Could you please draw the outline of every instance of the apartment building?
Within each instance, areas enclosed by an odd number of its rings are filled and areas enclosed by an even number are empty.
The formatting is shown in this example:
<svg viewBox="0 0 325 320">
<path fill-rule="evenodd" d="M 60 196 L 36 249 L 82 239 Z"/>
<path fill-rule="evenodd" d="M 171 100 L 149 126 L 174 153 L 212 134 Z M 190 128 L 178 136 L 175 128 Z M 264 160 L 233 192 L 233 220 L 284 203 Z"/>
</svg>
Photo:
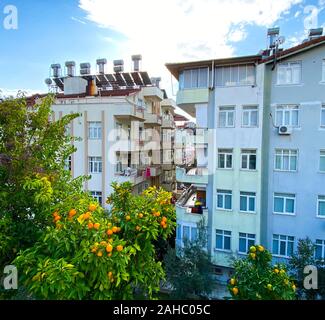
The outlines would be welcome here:
<svg viewBox="0 0 325 320">
<path fill-rule="evenodd" d="M 196 119 L 197 128 L 204 130 L 203 139 L 194 139 L 207 144 L 207 150 L 203 147 L 197 154 L 196 168 L 185 169 L 180 166 L 176 168 L 176 181 L 190 184 L 189 188 L 183 193 L 176 204 L 177 218 L 177 242 L 180 246 L 185 238 L 194 240 L 197 234 L 196 223 L 204 216 L 206 221 L 208 233 L 208 250 L 216 267 L 216 273 L 227 279 L 232 256 L 243 257 L 253 243 L 262 243 L 277 257 L 287 258 L 296 247 L 298 239 L 308 236 L 314 240 L 317 246 L 317 256 L 324 256 L 325 248 L 323 219 L 325 207 L 324 145 L 325 141 L 324 118 L 325 37 L 319 35 L 311 37 L 298 46 L 285 50 L 279 48 L 284 39 L 279 36 L 278 28 L 268 29 L 270 47 L 256 55 L 182 63 L 170 63 L 165 66 L 179 82 L 176 104 Z"/>
<path fill-rule="evenodd" d="M 134 68 L 131 72 L 125 72 L 123 59 L 114 61 L 114 73 L 105 72 L 107 59 L 97 59 L 97 73 L 92 75 L 89 63 L 80 64 L 80 75 L 76 75 L 76 64 L 72 61 L 65 63 L 65 74 L 63 75 L 59 64 L 53 64 L 51 78 L 46 80 L 51 90 L 56 92 L 56 98 L 52 108 L 54 121 L 69 113 L 79 113 L 79 117 L 75 119 L 67 129 L 70 134 L 81 139 L 75 142 L 77 150 L 67 161 L 67 165 L 70 169 L 73 176 L 90 175 L 91 179 L 84 186 L 101 204 L 105 205 L 105 199 L 112 191 L 111 182 L 131 182 L 134 186 L 134 193 L 140 193 L 150 186 L 160 186 L 162 182 L 173 183 L 173 175 L 165 175 L 172 178 L 167 181 L 163 179 L 164 169 L 172 171 L 173 167 L 163 168 L 161 156 L 161 127 L 173 130 L 173 120 L 172 115 L 176 104 L 171 99 L 167 99 L 166 93 L 159 86 L 160 78 L 149 78 L 148 72 L 140 71 L 139 66 L 142 56 L 133 56 Z"/>
</svg>

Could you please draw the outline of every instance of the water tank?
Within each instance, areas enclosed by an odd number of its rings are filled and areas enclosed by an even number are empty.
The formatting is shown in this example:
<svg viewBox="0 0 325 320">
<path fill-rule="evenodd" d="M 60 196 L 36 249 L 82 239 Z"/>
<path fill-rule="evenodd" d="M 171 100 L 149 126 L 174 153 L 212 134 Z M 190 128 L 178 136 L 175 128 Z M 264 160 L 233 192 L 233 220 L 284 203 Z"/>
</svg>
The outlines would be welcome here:
<svg viewBox="0 0 325 320">
<path fill-rule="evenodd" d="M 107 63 L 107 59 L 103 58 L 105 59 L 97 59 L 96 64 L 97 62 L 98 68 L 98 73 L 101 74 L 105 74 L 105 66 Z"/>
<path fill-rule="evenodd" d="M 81 63 L 80 66 L 80 75 L 87 75 L 91 74 L 91 67 L 90 63 Z"/>
<path fill-rule="evenodd" d="M 140 61 L 142 60 L 142 56 L 140 55 L 132 55 L 131 60 L 132 58 L 133 64 L 133 69 L 135 72 L 139 72 L 140 70 Z"/>
<path fill-rule="evenodd" d="M 52 73 L 52 77 L 57 78 L 61 76 L 61 65 L 59 64 L 53 64 L 51 65 Z"/>
<path fill-rule="evenodd" d="M 67 61 L 65 64 L 66 68 L 66 72 L 67 76 L 72 77 L 75 75 L 75 67 L 76 63 L 73 61 Z"/>
</svg>

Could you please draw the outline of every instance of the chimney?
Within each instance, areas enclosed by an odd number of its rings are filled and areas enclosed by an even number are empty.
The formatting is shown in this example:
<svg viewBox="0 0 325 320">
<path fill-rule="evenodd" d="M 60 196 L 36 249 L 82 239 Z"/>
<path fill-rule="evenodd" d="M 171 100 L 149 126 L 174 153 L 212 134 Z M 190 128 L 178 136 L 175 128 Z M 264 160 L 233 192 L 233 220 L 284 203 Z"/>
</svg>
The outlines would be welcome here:
<svg viewBox="0 0 325 320">
<path fill-rule="evenodd" d="M 310 29 L 309 32 L 308 39 L 309 41 L 317 38 L 321 37 L 323 33 L 323 28 L 317 28 L 315 29 Z"/>
<path fill-rule="evenodd" d="M 75 75 L 75 65 L 76 65 L 74 61 L 68 61 L 65 63 L 66 69 L 66 73 L 68 77 L 74 77 Z"/>
<path fill-rule="evenodd" d="M 160 86 L 161 78 L 159 77 L 152 77 L 151 80 L 152 84 L 158 88 L 160 88 Z"/>
<path fill-rule="evenodd" d="M 142 56 L 140 55 L 134 55 L 130 58 L 132 58 L 133 64 L 133 71 L 138 72 L 140 71 L 140 61 L 142 60 Z"/>
<path fill-rule="evenodd" d="M 116 73 L 120 73 L 124 71 L 124 61 L 122 60 L 114 60 L 113 62 L 114 68 L 114 72 Z"/>
<path fill-rule="evenodd" d="M 61 76 L 61 65 L 59 64 L 52 64 L 51 66 L 52 72 L 52 76 L 53 78 L 57 78 Z"/>
<path fill-rule="evenodd" d="M 91 74 L 91 67 L 90 63 L 81 63 L 80 66 L 80 75 L 87 75 Z"/>
<path fill-rule="evenodd" d="M 97 59 L 96 64 L 97 62 L 98 69 L 98 73 L 101 74 L 105 74 L 105 66 L 107 63 L 107 59 Z"/>
</svg>

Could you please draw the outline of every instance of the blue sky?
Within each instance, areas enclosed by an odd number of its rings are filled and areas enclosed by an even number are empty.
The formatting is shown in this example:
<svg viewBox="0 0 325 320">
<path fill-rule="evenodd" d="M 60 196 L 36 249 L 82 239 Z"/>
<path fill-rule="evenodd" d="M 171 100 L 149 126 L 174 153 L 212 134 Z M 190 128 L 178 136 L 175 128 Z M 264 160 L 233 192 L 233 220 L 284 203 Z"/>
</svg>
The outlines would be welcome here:
<svg viewBox="0 0 325 320">
<path fill-rule="evenodd" d="M 125 58 L 126 69 L 131 68 L 130 55 L 139 53 L 143 54 L 143 67 L 153 76 L 162 76 L 163 80 L 162 84 L 171 95 L 171 79 L 163 63 L 240 55 L 254 54 L 266 47 L 266 28 L 272 26 L 280 26 L 282 35 L 286 37 L 286 47 L 300 43 L 305 37 L 308 26 L 316 27 L 325 26 L 325 0 L 302 1 L 304 0 L 168 0 L 161 1 L 147 0 L 79 0 L 0 0 L 0 87 L 3 92 L 20 89 L 30 92 L 47 92 L 43 80 L 49 76 L 49 65 L 58 62 L 63 65 L 66 60 L 74 60 L 78 63 L 83 62 L 91 62 L 94 70 L 96 59 L 104 57 L 109 60 L 108 71 L 112 71 L 111 60 Z M 6 5 L 15 5 L 18 11 L 18 30 L 6 30 L 3 25 L 3 21 L 6 16 L 3 12 Z"/>
</svg>

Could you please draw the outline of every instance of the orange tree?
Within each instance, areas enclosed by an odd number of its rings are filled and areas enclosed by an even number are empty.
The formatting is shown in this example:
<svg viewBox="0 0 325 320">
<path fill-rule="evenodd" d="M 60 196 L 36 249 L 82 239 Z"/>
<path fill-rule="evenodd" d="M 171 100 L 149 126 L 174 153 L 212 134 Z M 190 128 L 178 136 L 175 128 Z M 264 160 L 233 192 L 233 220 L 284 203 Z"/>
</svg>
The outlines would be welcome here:
<svg viewBox="0 0 325 320">
<path fill-rule="evenodd" d="M 136 297 L 140 294 L 152 299 L 154 292 L 158 292 L 160 282 L 165 276 L 161 262 L 157 261 L 153 242 L 159 237 L 166 239 L 173 233 L 175 226 L 175 211 L 170 202 L 171 194 L 160 189 L 150 188 L 145 191 L 139 196 L 132 195 L 131 190 L 132 186 L 128 182 L 121 185 L 113 184 L 114 191 L 107 201 L 112 208 L 109 213 L 99 206 L 86 196 L 75 199 L 69 199 L 62 204 L 57 206 L 53 214 L 53 226 L 49 227 L 41 239 L 32 247 L 20 253 L 13 263 L 19 268 L 20 280 L 35 297 L 41 299 L 131 299 Z"/>
<path fill-rule="evenodd" d="M 233 277 L 229 280 L 228 289 L 233 299 L 238 300 L 292 300 L 296 298 L 296 287 L 294 283 L 290 278 L 286 270 L 286 266 L 282 264 L 271 265 L 272 255 L 261 245 L 251 246 L 247 258 L 243 259 L 236 259 L 233 264 L 235 272 Z"/>
</svg>

